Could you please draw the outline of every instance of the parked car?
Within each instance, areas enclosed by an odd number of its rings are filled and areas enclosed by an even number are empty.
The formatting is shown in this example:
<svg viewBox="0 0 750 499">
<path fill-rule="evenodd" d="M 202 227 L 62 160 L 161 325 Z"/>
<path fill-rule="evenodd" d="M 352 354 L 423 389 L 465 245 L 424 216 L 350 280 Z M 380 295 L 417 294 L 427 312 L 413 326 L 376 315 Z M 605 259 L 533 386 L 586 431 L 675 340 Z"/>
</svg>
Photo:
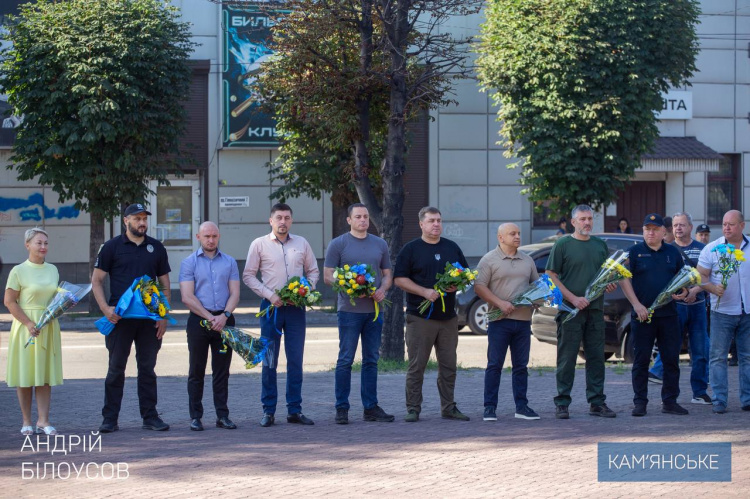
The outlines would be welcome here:
<svg viewBox="0 0 750 499">
<path fill-rule="evenodd" d="M 605 294 L 604 303 L 605 333 L 605 357 L 610 358 L 616 355 L 631 364 L 632 360 L 632 337 L 630 337 L 630 315 L 631 307 L 619 286 L 614 292 Z M 457 293 L 456 302 L 459 329 L 468 325 L 474 334 L 487 334 L 487 319 L 488 305 L 478 297 L 472 287 L 463 292 Z M 532 334 L 540 341 L 556 345 L 557 326 L 554 320 L 558 309 L 547 307 L 540 307 L 532 316 Z M 522 246 L 518 249 L 529 255 L 534 261 L 539 273 L 544 273 L 550 251 L 554 243 L 549 241 Z M 625 249 L 642 240 L 642 236 L 638 234 L 601 233 L 595 235 L 606 241 L 611 254 L 620 249 Z"/>
</svg>

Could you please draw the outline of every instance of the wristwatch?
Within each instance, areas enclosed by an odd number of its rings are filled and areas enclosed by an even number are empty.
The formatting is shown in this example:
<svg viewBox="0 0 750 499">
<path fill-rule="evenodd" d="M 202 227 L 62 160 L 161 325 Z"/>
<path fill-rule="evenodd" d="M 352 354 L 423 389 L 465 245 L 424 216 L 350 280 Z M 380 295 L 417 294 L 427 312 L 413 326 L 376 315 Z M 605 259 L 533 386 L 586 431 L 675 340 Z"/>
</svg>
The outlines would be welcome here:
<svg viewBox="0 0 750 499">
<path fill-rule="evenodd" d="M 231 312 L 227 311 L 224 311 L 224 315 L 228 318 L 232 316 Z"/>
</svg>

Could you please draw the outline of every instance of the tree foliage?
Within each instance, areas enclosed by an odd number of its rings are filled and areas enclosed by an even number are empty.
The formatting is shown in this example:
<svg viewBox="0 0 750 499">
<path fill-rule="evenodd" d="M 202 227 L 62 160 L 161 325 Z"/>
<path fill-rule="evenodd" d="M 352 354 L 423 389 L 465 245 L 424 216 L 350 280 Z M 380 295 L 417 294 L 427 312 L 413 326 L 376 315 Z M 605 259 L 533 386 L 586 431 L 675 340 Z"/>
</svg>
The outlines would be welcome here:
<svg viewBox="0 0 750 499">
<path fill-rule="evenodd" d="M 395 259 L 402 246 L 404 189 L 403 182 L 407 152 L 406 123 L 420 111 L 448 103 L 447 95 L 455 79 L 465 77 L 466 40 L 456 38 L 442 28 L 452 16 L 461 16 L 477 10 L 477 0 L 401 0 L 397 2 L 382 0 L 339 1 L 333 0 L 293 0 L 284 4 L 293 11 L 279 20 L 274 29 L 278 59 L 266 66 L 267 75 L 261 78 L 275 106 L 280 129 L 284 134 L 280 170 L 283 180 L 297 180 L 286 192 L 310 192 L 351 186 L 368 209 L 372 221 L 388 244 L 391 258 Z M 403 359 L 403 314 L 399 306 L 385 310 L 382 351 L 384 358 Z M 394 303 L 402 303 L 402 292 L 394 286 L 387 296 Z"/>
<path fill-rule="evenodd" d="M 570 205 L 584 202 L 598 208 L 615 200 L 639 166 L 641 155 L 651 148 L 658 134 L 654 113 L 662 108 L 661 92 L 686 84 L 694 72 L 698 43 L 695 29 L 699 10 L 695 0 L 654 1 L 648 0 L 495 0 L 488 3 L 482 31 L 478 62 L 480 80 L 500 108 L 497 119 L 502 122 L 501 135 L 509 156 L 521 159 L 514 166 L 522 165 L 521 180 L 531 201 L 550 201 L 551 210 L 559 215 L 567 211 Z"/>
<path fill-rule="evenodd" d="M 184 102 L 187 98 L 191 73 L 186 61 L 192 49 L 187 25 L 178 21 L 178 11 L 156 0 L 71 0 L 63 2 L 40 1 L 21 6 L 20 15 L 10 20 L 8 38 L 12 45 L 5 55 L 0 74 L 2 86 L 16 115 L 23 115 L 23 122 L 18 131 L 9 168 L 16 169 L 20 180 L 36 178 L 59 194 L 60 201 L 75 200 L 75 208 L 87 211 L 93 216 L 107 218 L 118 215 L 122 204 L 145 200 L 149 192 L 147 179 L 155 179 L 164 182 L 169 169 L 178 169 L 177 145 L 185 124 Z"/>
</svg>

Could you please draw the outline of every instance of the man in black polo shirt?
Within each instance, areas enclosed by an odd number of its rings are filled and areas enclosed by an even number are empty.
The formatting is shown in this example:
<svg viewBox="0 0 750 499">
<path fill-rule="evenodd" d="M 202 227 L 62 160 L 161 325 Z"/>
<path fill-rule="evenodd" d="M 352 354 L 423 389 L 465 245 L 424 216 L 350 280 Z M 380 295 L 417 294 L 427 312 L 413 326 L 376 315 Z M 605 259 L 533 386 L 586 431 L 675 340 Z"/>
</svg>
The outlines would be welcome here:
<svg viewBox="0 0 750 499">
<path fill-rule="evenodd" d="M 648 370 L 655 339 L 658 345 L 664 368 L 662 391 L 662 412 L 677 415 L 687 415 L 688 411 L 677 403 L 679 392 L 679 355 L 682 338 L 675 301 L 655 310 L 649 323 L 647 309 L 661 292 L 684 265 L 683 257 L 677 248 L 664 242 L 665 229 L 662 217 L 657 214 L 646 215 L 643 226 L 644 242 L 638 243 L 629 248 L 629 259 L 632 281 L 627 279 L 622 281 L 622 290 L 633 307 L 631 318 L 631 331 L 634 341 L 634 360 L 632 368 L 632 381 L 634 392 L 634 403 L 633 416 L 645 416 L 648 399 Z M 677 300 L 683 300 L 687 295 L 687 289 L 672 297 Z"/>
<path fill-rule="evenodd" d="M 103 421 L 98 430 L 104 434 L 118 430 L 118 419 L 122 399 L 126 365 L 133 342 L 135 342 L 138 373 L 138 394 L 143 429 L 162 431 L 168 430 L 169 426 L 160 419 L 156 408 L 157 400 L 157 384 L 154 370 L 159 349 L 166 329 L 167 320 L 153 321 L 149 319 L 123 319 L 113 312 L 121 296 L 136 278 L 147 275 L 158 280 L 167 299 L 171 299 L 169 274 L 170 270 L 166 249 L 159 241 L 146 235 L 150 213 L 140 204 L 132 204 L 125 209 L 123 221 L 127 232 L 108 241 L 100 249 L 92 279 L 92 290 L 98 305 L 106 317 L 115 327 L 105 340 L 109 355 L 109 366 L 105 384 L 105 402 L 102 411 Z M 110 278 L 110 298 L 106 300 L 103 283 L 108 274 Z"/>
</svg>

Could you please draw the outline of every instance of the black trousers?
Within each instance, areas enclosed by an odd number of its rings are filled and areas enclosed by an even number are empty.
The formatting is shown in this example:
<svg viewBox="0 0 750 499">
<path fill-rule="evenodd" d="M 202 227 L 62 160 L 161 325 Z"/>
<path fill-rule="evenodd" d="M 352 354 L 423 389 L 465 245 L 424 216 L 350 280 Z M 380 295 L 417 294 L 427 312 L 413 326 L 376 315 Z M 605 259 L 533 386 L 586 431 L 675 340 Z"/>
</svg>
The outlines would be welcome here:
<svg viewBox="0 0 750 499">
<path fill-rule="evenodd" d="M 680 393 L 679 382 L 680 371 L 679 364 L 679 357 L 682 341 L 682 333 L 680 329 L 678 315 L 664 317 L 653 317 L 650 323 L 643 323 L 634 318 L 631 322 L 631 331 L 634 341 L 634 360 L 632 368 L 632 381 L 634 392 L 634 404 L 648 404 L 648 371 L 655 340 L 658 346 L 664 368 L 663 381 L 661 392 L 661 397 L 664 404 L 675 404 Z"/>
<path fill-rule="evenodd" d="M 102 415 L 105 421 L 115 423 L 118 419 L 122 401 L 126 367 L 132 344 L 135 343 L 137 368 L 137 386 L 141 418 L 145 419 L 159 417 L 156 407 L 157 401 L 157 378 L 154 370 L 158 354 L 162 341 L 156 338 L 157 331 L 154 321 L 147 319 L 120 319 L 110 334 L 105 337 L 105 343 L 109 353 L 109 366 L 107 376 L 105 380 L 105 399 Z"/>
<path fill-rule="evenodd" d="M 223 348 L 223 343 L 219 332 L 209 330 L 200 325 L 202 318 L 191 312 L 187 323 L 187 340 L 189 351 L 189 365 L 188 384 L 189 410 L 191 418 L 203 418 L 203 406 L 202 401 L 204 389 L 204 381 L 209 347 L 211 351 L 212 381 L 214 406 L 216 411 L 217 418 L 226 417 L 229 413 L 227 405 L 229 372 L 232 358 L 232 350 L 228 347 L 225 353 L 220 352 Z M 233 315 L 227 319 L 226 326 L 235 326 L 235 319 Z M 216 311 L 216 315 L 221 311 Z"/>
</svg>

